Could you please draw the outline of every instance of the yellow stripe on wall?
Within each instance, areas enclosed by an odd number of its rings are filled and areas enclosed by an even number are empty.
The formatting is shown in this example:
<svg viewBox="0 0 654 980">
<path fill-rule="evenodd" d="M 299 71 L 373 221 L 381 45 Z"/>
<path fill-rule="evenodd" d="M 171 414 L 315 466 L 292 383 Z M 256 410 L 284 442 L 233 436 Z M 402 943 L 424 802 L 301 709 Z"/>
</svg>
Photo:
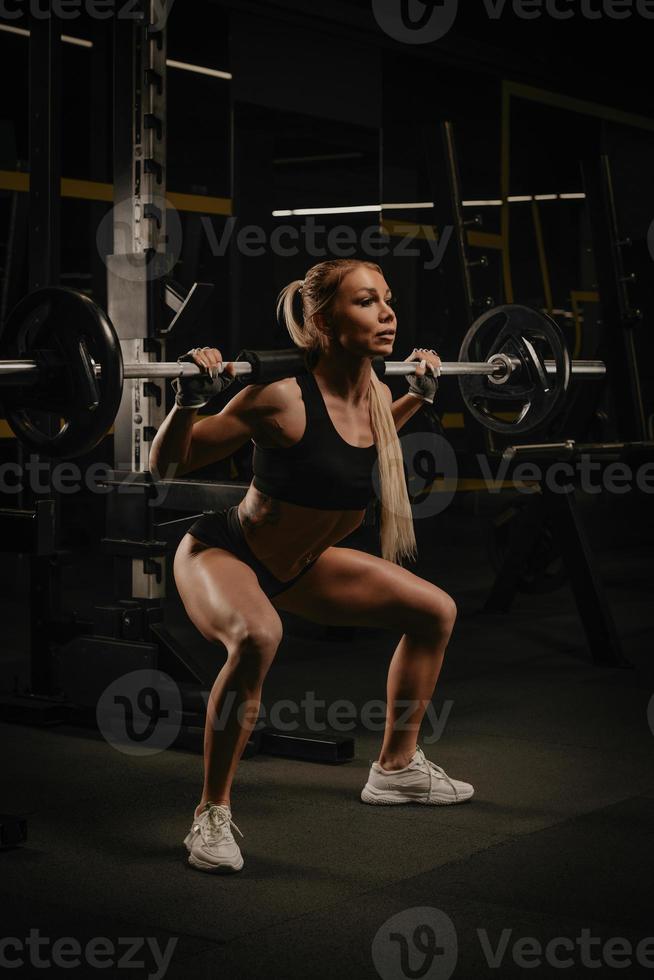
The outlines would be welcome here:
<svg viewBox="0 0 654 980">
<path fill-rule="evenodd" d="M 468 246 L 475 247 L 492 249 L 502 251 L 504 247 L 502 236 L 498 234 L 476 231 L 469 231 L 467 234 Z"/>
<path fill-rule="evenodd" d="M 29 174 L 18 172 L 6 171 L 0 170 L 0 189 L 12 191 L 26 192 L 29 191 Z"/>
<path fill-rule="evenodd" d="M 167 192 L 167 199 L 171 206 L 180 211 L 231 216 L 233 204 L 232 199 L 178 192 Z M 68 198 L 113 203 L 113 184 L 79 179 L 61 178 L 61 197 Z M 0 190 L 29 193 L 30 181 L 29 173 L 0 170 Z"/>
<path fill-rule="evenodd" d="M 539 484 L 535 481 L 487 480 L 468 478 L 435 480 L 429 489 L 429 494 L 439 493 L 493 491 L 505 489 L 513 489 L 538 488 Z M 420 489 L 415 489 L 410 486 L 409 492 L 416 496 L 425 491 Z M 410 483 L 416 482 L 410 479 Z"/>
<path fill-rule="evenodd" d="M 61 197 L 89 200 L 113 202 L 113 185 L 109 184 L 78 179 L 61 178 Z"/>
<path fill-rule="evenodd" d="M 420 224 L 403 221 L 394 221 L 390 219 L 382 219 L 382 230 L 391 237 L 398 237 L 402 238 L 408 235 L 415 239 L 422 240 L 438 241 L 439 237 L 436 227 L 430 224 Z M 469 231 L 467 235 L 468 245 L 472 247 L 487 248 L 501 251 L 503 247 L 503 240 L 501 235 L 487 232 Z"/>
<path fill-rule="evenodd" d="M 170 202 L 177 210 L 187 212 L 195 212 L 205 214 L 214 214 L 228 216 L 232 216 L 232 211 L 233 203 L 231 199 L 181 193 L 169 192 L 166 196 Z"/>
<path fill-rule="evenodd" d="M 391 237 L 398 237 L 403 238 L 409 236 L 415 239 L 423 240 L 438 241 L 438 235 L 435 226 L 428 224 L 418 224 L 413 222 L 403 221 L 395 221 L 387 219 L 382 219 L 381 226 L 384 232 Z"/>
</svg>

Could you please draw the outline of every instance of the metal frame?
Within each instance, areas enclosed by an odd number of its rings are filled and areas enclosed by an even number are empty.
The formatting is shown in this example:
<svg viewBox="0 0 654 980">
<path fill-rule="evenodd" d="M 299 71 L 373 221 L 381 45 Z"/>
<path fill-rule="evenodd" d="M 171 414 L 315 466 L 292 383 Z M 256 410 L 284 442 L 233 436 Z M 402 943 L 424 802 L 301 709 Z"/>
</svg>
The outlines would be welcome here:
<svg viewBox="0 0 654 980">
<path fill-rule="evenodd" d="M 630 304 L 627 285 L 631 278 L 625 273 L 619 233 L 613 191 L 610 161 L 605 153 L 598 158 L 584 159 L 582 167 L 586 194 L 590 213 L 603 325 L 601 351 L 612 364 L 613 394 L 620 438 L 629 439 L 647 439 L 647 424 L 635 346 L 634 327 L 639 321 Z"/>
<path fill-rule="evenodd" d="M 524 563 L 533 549 L 544 521 L 549 515 L 563 559 L 593 662 L 599 666 L 616 667 L 633 667 L 624 654 L 615 621 L 600 578 L 595 568 L 595 560 L 573 493 L 562 494 L 554 492 L 542 482 L 540 494 L 534 494 L 521 518 L 520 531 L 506 557 L 484 606 L 484 613 L 508 612 L 514 601 Z M 537 458 L 524 455 L 520 460 Z"/>
<path fill-rule="evenodd" d="M 28 247 L 30 291 L 58 283 L 60 270 L 60 200 L 62 92 L 60 28 L 56 17 L 40 19 L 32 17 L 29 47 L 29 147 L 30 183 Z M 33 693 L 50 694 L 53 687 L 53 672 L 50 626 L 54 611 L 60 606 L 59 582 L 55 563 L 51 556 L 56 547 L 55 530 L 59 523 L 60 510 L 57 496 L 50 491 L 51 504 L 47 506 L 51 528 L 50 550 L 44 554 L 37 550 L 19 559 L 27 576 L 30 615 L 29 638 L 30 686 Z M 23 489 L 19 496 L 19 507 L 35 506 L 35 514 L 42 512 L 32 494 Z M 43 430 L 55 434 L 56 420 L 45 415 L 41 421 Z M 25 462 L 25 453 L 19 445 L 18 457 L 21 467 Z"/>
<path fill-rule="evenodd" d="M 145 366 L 163 355 L 163 344 L 159 337 L 162 313 L 161 281 L 166 260 L 166 29 L 156 30 L 157 16 L 153 0 L 141 0 L 142 20 L 114 18 L 114 49 L 115 69 L 114 92 L 114 233 L 113 254 L 108 257 L 107 295 L 109 315 L 120 340 L 123 355 Z M 127 382 L 114 427 L 114 466 L 142 473 L 149 467 L 149 446 L 166 413 L 163 386 L 136 378 Z M 116 557 L 116 588 L 121 597 L 155 601 L 165 598 L 165 571 L 136 558 Z M 151 537 L 152 516 L 143 499 L 137 507 L 135 499 L 111 498 L 107 531 L 109 539 L 140 540 Z"/>
<path fill-rule="evenodd" d="M 613 390 L 621 437 L 628 439 L 645 439 L 648 434 L 633 336 L 634 317 L 630 309 L 622 260 L 620 239 L 614 202 L 609 159 L 600 147 L 595 157 L 586 159 L 583 164 L 585 188 L 592 225 L 593 249 L 596 259 L 603 324 L 602 346 L 610 351 L 610 359 L 616 366 Z M 501 141 L 501 237 L 503 245 L 503 269 L 506 303 L 513 303 L 514 297 L 510 259 L 509 195 L 510 185 L 511 101 L 518 98 L 596 119 L 602 124 L 613 123 L 654 133 L 654 119 L 527 85 L 505 80 L 502 84 Z M 547 293 L 546 272 L 544 273 L 544 288 Z"/>
</svg>

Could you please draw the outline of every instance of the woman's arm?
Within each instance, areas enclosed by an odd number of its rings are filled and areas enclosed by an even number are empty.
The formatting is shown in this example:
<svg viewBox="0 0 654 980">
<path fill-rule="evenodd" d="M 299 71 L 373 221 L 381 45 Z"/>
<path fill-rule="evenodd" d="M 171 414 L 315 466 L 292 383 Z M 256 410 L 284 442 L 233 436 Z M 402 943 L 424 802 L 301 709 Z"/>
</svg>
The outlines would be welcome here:
<svg viewBox="0 0 654 980">
<path fill-rule="evenodd" d="M 391 410 L 395 423 L 396 430 L 399 431 L 421 408 L 423 403 L 419 400 L 408 394 L 401 397 L 391 404 Z"/>
<path fill-rule="evenodd" d="M 382 384 L 389 402 L 397 432 L 416 414 L 425 399 L 431 404 L 433 400 L 438 387 L 437 377 L 440 373 L 441 359 L 433 350 L 414 349 L 413 353 L 406 358 L 404 362 L 421 361 L 416 367 L 414 378 L 408 378 L 412 392 L 392 402 L 392 394 L 388 385 Z M 435 377 L 426 378 L 427 373 Z M 425 394 L 426 389 L 432 390 Z"/>
<path fill-rule="evenodd" d="M 150 469 L 156 479 L 174 479 L 192 471 L 229 457 L 250 439 L 255 438 L 262 419 L 268 415 L 273 407 L 265 385 L 251 385 L 236 394 L 220 413 L 198 420 L 196 410 L 173 408 L 160 427 L 151 447 L 150 458 Z"/>
<path fill-rule="evenodd" d="M 155 479 L 173 479 L 181 475 L 180 470 L 188 458 L 193 437 L 193 429 L 197 421 L 198 411 L 190 409 L 180 409 L 175 405 L 158 430 L 151 447 L 149 461 L 149 468 Z"/>
<path fill-rule="evenodd" d="M 392 393 L 388 385 L 382 384 L 395 424 L 396 431 L 399 431 L 404 424 L 420 409 L 422 403 L 417 399 L 409 395 L 402 396 L 393 403 Z"/>
</svg>

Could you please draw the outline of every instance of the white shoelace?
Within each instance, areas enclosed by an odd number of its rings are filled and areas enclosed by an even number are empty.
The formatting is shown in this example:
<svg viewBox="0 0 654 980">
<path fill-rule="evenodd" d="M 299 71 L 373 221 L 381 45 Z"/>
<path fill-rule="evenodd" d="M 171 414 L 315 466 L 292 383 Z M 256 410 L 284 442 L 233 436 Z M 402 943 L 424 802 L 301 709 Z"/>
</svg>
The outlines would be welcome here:
<svg viewBox="0 0 654 980">
<path fill-rule="evenodd" d="M 231 832 L 231 827 L 233 827 L 243 839 L 244 835 L 230 817 L 229 811 L 226 807 L 218 805 L 212 805 L 208 811 L 208 818 L 204 825 L 198 824 L 201 829 L 201 833 L 204 841 L 209 844 L 217 842 L 221 836 L 226 836 L 233 839 Z"/>
<path fill-rule="evenodd" d="M 458 794 L 452 779 L 447 775 L 443 769 L 426 758 L 421 748 L 417 746 L 418 761 L 421 766 L 426 765 L 429 776 L 429 787 L 426 799 L 431 800 L 431 795 L 434 776 L 435 773 L 440 778 L 444 778 L 450 785 L 454 793 L 455 799 L 458 799 Z"/>
</svg>

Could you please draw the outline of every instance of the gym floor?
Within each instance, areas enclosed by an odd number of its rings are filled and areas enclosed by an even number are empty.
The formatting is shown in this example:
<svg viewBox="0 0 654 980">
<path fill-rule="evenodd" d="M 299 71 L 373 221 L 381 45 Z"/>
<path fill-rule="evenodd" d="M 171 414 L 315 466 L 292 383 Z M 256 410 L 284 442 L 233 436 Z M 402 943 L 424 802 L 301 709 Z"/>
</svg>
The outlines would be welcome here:
<svg viewBox="0 0 654 980">
<path fill-rule="evenodd" d="M 240 763 L 233 799 L 233 818 L 243 834 L 244 871 L 228 878 L 199 874 L 188 867 L 183 842 L 201 786 L 202 760 L 198 754 L 174 749 L 146 757 L 127 756 L 87 729 L 1 724 L 4 748 L 0 811 L 28 815 L 30 833 L 25 845 L 0 853 L 4 935 L 26 937 L 32 928 L 49 937 L 107 937 L 124 953 L 126 937 L 152 937 L 162 950 L 174 939 L 168 978 L 373 978 L 405 975 L 374 963 L 386 954 L 378 932 L 390 918 L 404 911 L 417 927 L 422 906 L 442 911 L 456 929 L 443 940 L 458 978 L 524 977 L 524 941 L 531 936 L 543 945 L 558 936 L 574 943 L 572 976 L 586 975 L 577 938 L 588 932 L 599 939 L 589 955 L 600 956 L 603 944 L 619 936 L 635 946 L 651 934 L 652 830 L 654 823 L 654 733 L 648 725 L 648 703 L 654 689 L 651 622 L 651 550 L 598 550 L 599 567 L 631 669 L 600 668 L 591 664 L 569 587 L 547 595 L 520 595 L 509 616 L 480 614 L 493 573 L 469 510 L 455 507 L 439 520 L 437 539 L 428 520 L 416 525 L 422 558 L 415 572 L 445 588 L 458 601 L 459 618 L 433 705 L 438 716 L 447 718 L 439 741 L 422 741 L 427 757 L 476 787 L 472 802 L 452 807 L 367 807 L 358 799 L 371 761 L 377 757 L 380 735 L 357 726 L 355 760 L 336 766 L 261 756 Z M 327 702 L 347 697 L 357 707 L 384 696 L 386 666 L 399 636 L 364 630 L 349 638 L 319 639 L 289 630 L 264 688 L 264 704 L 283 698 L 299 701 L 308 690 Z M 26 678 L 18 631 L 6 635 L 0 680 L 3 692 Z M 201 642 L 173 601 L 166 606 L 170 627 L 202 657 L 222 658 Z M 105 569 L 94 555 L 89 592 L 81 591 L 84 568 L 75 567 L 75 604 L 97 603 Z M 162 976 L 148 947 L 137 949 L 115 976 Z M 538 976 L 560 976 L 561 968 L 542 962 Z M 634 960 L 628 977 L 652 973 Z M 612 972 L 607 953 L 594 976 Z M 498 949 L 502 969 L 493 968 L 487 959 Z"/>
</svg>

